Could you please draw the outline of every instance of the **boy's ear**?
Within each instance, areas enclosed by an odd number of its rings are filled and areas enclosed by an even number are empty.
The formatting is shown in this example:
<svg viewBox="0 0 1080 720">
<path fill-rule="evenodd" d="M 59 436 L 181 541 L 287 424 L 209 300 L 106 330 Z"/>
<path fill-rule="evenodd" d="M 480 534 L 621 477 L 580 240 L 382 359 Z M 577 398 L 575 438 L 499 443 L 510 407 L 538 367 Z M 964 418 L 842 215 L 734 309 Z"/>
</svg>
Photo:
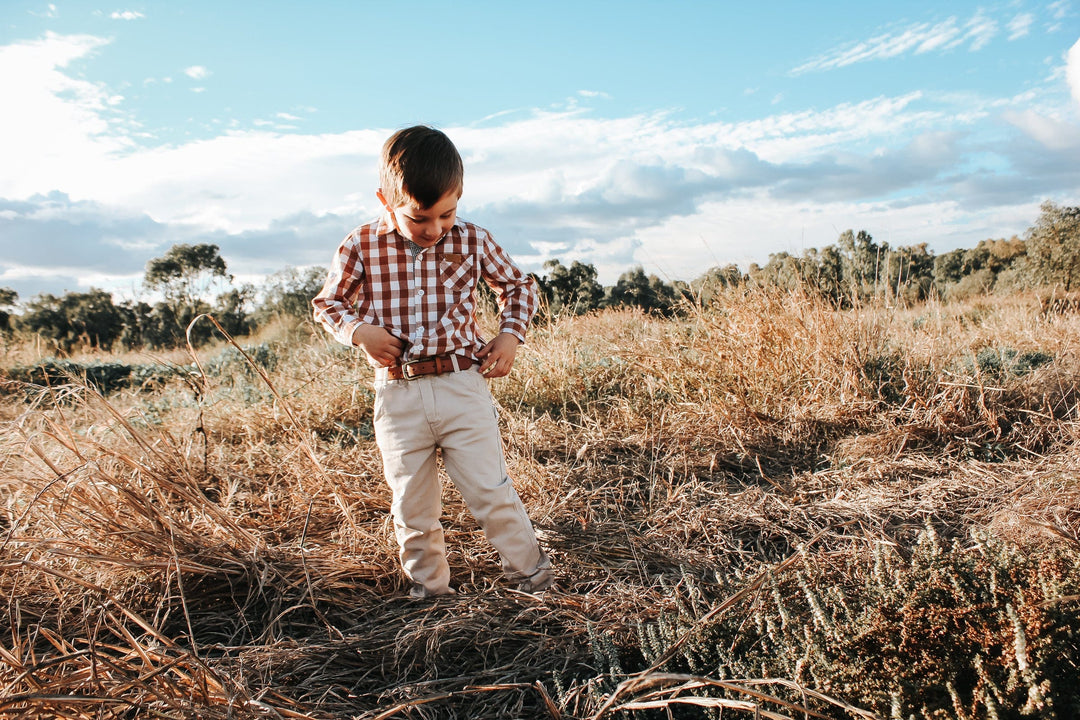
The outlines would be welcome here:
<svg viewBox="0 0 1080 720">
<path fill-rule="evenodd" d="M 389 205 L 380 187 L 376 192 L 376 196 L 380 202 L 387 211 L 393 213 L 392 209 Z"/>
</svg>

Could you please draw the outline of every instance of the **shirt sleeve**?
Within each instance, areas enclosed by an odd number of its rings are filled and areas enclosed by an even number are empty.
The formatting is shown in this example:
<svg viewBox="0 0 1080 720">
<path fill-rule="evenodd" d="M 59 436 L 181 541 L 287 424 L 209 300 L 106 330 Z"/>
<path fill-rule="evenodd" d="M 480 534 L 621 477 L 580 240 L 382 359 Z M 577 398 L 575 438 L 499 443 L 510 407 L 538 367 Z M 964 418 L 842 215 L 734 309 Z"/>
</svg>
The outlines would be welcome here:
<svg viewBox="0 0 1080 720">
<path fill-rule="evenodd" d="M 338 342 L 351 347 L 353 333 L 360 324 L 375 324 L 377 319 L 364 299 L 364 267 L 354 234 L 350 234 L 340 245 L 335 255 L 324 286 L 312 301 L 314 319 L 325 327 Z M 366 312 L 357 313 L 357 305 L 367 308 Z"/>
<path fill-rule="evenodd" d="M 495 242 L 489 233 L 485 231 L 482 236 L 481 269 L 483 280 L 496 292 L 501 310 L 500 317 L 500 333 L 507 332 L 517 337 L 520 342 L 524 343 L 528 326 L 538 306 L 538 295 L 533 278 L 525 274 L 515 265 L 506 251 Z"/>
</svg>

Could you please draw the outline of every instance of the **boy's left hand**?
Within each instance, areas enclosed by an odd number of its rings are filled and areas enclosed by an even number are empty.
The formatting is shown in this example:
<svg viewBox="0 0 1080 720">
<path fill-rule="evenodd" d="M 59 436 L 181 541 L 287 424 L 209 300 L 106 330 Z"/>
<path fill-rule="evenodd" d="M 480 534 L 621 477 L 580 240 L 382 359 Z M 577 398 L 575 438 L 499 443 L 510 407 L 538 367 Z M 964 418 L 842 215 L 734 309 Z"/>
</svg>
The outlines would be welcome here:
<svg viewBox="0 0 1080 720">
<path fill-rule="evenodd" d="M 500 333 L 476 353 L 482 360 L 480 371 L 486 378 L 496 378 L 505 376 L 509 374 L 515 359 L 517 349 L 520 343 L 517 337 L 509 333 Z"/>
</svg>

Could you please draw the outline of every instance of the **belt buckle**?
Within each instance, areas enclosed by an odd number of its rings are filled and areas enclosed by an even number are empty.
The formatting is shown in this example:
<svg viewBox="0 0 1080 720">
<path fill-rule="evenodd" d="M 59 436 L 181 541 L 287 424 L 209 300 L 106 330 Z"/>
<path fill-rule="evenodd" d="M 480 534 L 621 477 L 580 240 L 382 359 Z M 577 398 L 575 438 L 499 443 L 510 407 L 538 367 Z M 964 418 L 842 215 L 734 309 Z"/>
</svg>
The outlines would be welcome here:
<svg viewBox="0 0 1080 720">
<path fill-rule="evenodd" d="M 400 365 L 403 377 L 406 380 L 411 380 L 420 376 L 416 375 L 410 374 L 409 367 L 424 360 L 423 358 L 420 358 L 402 363 Z"/>
</svg>

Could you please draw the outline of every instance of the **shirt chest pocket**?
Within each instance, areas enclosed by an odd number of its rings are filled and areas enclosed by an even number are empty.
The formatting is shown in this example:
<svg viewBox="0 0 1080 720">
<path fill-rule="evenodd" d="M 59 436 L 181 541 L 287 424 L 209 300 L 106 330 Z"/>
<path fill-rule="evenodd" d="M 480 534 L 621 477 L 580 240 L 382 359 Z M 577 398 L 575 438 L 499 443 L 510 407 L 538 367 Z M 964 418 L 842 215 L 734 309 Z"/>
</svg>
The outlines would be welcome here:
<svg viewBox="0 0 1080 720">
<path fill-rule="evenodd" d="M 466 292 L 471 289 L 474 283 L 474 260 L 472 256 L 464 255 L 445 255 L 439 258 L 439 276 L 440 280 L 446 288 L 456 293 Z"/>
</svg>

